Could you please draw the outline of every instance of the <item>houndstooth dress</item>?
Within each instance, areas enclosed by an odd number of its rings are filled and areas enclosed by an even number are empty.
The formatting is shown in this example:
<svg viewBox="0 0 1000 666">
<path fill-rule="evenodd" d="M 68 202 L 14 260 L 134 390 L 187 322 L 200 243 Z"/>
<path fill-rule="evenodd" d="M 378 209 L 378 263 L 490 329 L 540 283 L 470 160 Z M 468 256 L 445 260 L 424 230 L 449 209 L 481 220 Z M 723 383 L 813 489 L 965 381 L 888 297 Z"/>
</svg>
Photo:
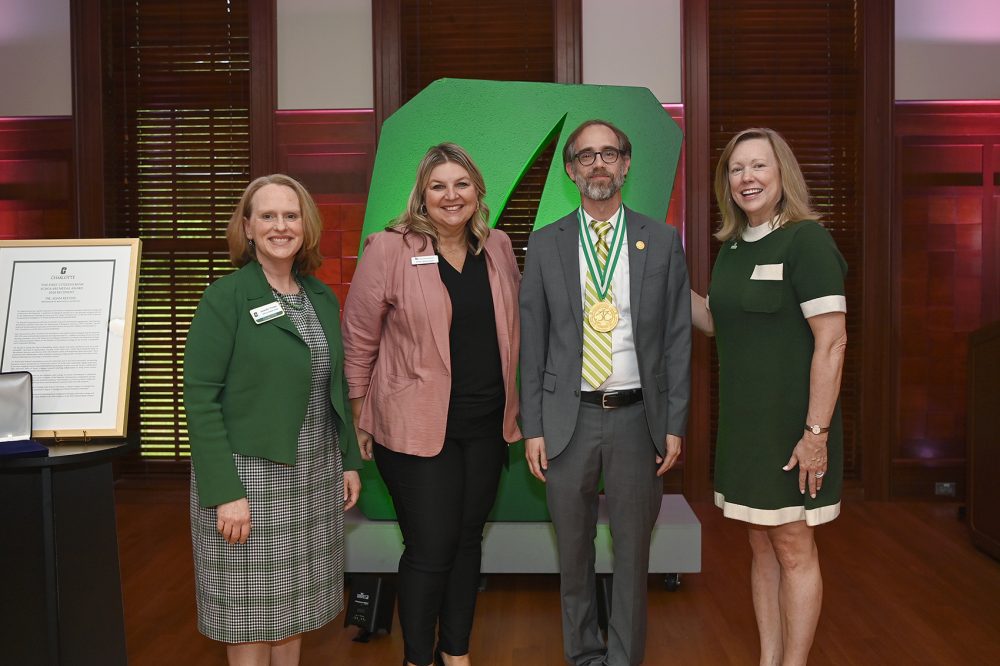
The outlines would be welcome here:
<svg viewBox="0 0 1000 666">
<path fill-rule="evenodd" d="M 327 338 L 306 295 L 302 292 L 294 295 L 275 295 L 310 349 L 312 358 L 309 403 L 298 438 L 296 463 L 292 467 L 264 459 L 233 454 L 238 473 L 247 493 L 253 526 L 246 544 L 228 545 L 216 531 L 216 508 L 198 505 L 196 479 L 192 468 L 190 505 L 194 553 L 199 631 L 209 638 L 227 643 L 278 641 L 325 625 L 343 610 L 344 543 L 343 468 L 329 394 L 331 368 Z"/>
</svg>

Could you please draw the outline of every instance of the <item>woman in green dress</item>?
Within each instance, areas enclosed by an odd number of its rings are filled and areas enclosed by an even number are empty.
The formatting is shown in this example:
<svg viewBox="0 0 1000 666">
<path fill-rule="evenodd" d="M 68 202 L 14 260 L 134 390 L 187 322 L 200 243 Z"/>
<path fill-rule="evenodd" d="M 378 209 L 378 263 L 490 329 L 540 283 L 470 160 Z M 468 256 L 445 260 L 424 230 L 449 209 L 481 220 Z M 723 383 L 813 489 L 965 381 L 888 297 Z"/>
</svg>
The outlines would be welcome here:
<svg viewBox="0 0 1000 666">
<path fill-rule="evenodd" d="M 693 322 L 698 329 L 716 337 L 719 360 L 719 416 L 715 479 L 715 501 L 727 517 L 748 522 L 752 552 L 751 585 L 761 647 L 761 664 L 806 664 L 821 609 L 822 583 L 813 527 L 837 518 L 840 508 L 843 454 L 841 418 L 838 400 L 846 343 L 844 280 L 847 265 L 828 231 L 821 226 L 809 205 L 809 193 L 797 161 L 785 140 L 770 128 L 752 128 L 736 134 L 726 147 L 715 170 L 715 192 L 723 223 L 716 237 L 723 242 L 714 267 L 708 298 L 692 295 Z"/>
<path fill-rule="evenodd" d="M 347 394 L 338 302 L 331 289 L 314 275 L 322 261 L 319 245 L 323 221 L 312 198 L 300 183 L 282 173 L 259 177 L 247 187 L 226 228 L 231 260 L 238 269 L 208 286 L 194 316 L 186 342 L 184 396 L 192 459 L 190 508 L 199 632 L 225 645 L 230 666 L 256 665 L 291 666 L 299 663 L 303 634 L 331 622 L 344 608 L 345 514 L 359 498 L 361 460 Z"/>
</svg>

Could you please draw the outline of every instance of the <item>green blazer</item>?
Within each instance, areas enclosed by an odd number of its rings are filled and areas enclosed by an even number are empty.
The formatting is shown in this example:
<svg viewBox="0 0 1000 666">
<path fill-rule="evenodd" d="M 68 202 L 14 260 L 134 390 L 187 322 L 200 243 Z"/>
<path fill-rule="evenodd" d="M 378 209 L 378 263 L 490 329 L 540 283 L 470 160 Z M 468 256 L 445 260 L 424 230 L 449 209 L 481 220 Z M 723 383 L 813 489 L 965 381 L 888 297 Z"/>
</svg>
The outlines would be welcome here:
<svg viewBox="0 0 1000 666">
<path fill-rule="evenodd" d="M 298 436 L 307 408 L 311 371 L 311 353 L 287 315 L 256 325 L 249 311 L 276 300 L 259 264 L 256 260 L 211 284 L 204 293 L 189 330 L 185 351 L 184 396 L 192 458 L 201 506 L 214 506 L 247 496 L 232 459 L 233 452 L 286 464 L 295 464 Z M 328 287 L 313 276 L 299 276 L 329 342 L 331 365 L 330 400 L 333 407 L 345 471 L 362 467 L 345 381 L 338 300 Z"/>
</svg>

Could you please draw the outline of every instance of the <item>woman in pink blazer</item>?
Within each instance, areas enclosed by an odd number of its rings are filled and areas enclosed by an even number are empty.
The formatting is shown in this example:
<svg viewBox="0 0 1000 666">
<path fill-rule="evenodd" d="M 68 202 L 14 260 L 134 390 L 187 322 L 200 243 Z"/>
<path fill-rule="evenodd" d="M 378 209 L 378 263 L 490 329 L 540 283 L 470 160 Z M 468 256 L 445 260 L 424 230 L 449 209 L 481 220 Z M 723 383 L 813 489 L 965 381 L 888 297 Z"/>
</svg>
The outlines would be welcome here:
<svg viewBox="0 0 1000 666">
<path fill-rule="evenodd" d="M 480 571 L 483 526 L 494 502 L 508 443 L 518 441 L 516 371 L 519 349 L 518 289 L 520 277 L 509 238 L 501 231 L 489 228 L 483 176 L 464 149 L 446 142 L 430 149 L 419 165 L 406 211 L 386 230 L 368 236 L 345 303 L 343 325 L 346 375 L 362 458 L 375 460 L 392 498 L 406 547 L 399 563 L 398 598 L 406 665 L 470 664 L 468 652 Z"/>
</svg>

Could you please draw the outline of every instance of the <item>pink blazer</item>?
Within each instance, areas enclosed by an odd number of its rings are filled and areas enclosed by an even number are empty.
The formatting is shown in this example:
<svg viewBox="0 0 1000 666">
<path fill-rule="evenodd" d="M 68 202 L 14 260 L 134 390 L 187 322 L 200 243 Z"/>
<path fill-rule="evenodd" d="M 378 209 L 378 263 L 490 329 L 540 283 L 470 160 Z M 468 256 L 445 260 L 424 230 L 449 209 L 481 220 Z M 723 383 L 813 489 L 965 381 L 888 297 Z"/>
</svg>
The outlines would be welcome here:
<svg viewBox="0 0 1000 666">
<path fill-rule="evenodd" d="M 435 255 L 429 240 L 422 250 L 420 236 L 385 230 L 368 236 L 345 302 L 342 328 L 345 353 L 345 373 L 351 399 L 365 397 L 357 427 L 372 434 L 376 442 L 394 451 L 426 457 L 437 455 L 443 446 L 451 388 L 451 372 L 449 336 L 452 312 L 450 298 L 435 263 L 413 264 L 412 258 Z M 518 399 L 516 380 L 520 337 L 518 295 L 520 276 L 508 235 L 493 228 L 485 244 L 488 274 L 495 310 L 497 334 L 506 396 L 503 424 L 504 439 L 512 443 L 522 439 L 517 423 Z"/>
</svg>

